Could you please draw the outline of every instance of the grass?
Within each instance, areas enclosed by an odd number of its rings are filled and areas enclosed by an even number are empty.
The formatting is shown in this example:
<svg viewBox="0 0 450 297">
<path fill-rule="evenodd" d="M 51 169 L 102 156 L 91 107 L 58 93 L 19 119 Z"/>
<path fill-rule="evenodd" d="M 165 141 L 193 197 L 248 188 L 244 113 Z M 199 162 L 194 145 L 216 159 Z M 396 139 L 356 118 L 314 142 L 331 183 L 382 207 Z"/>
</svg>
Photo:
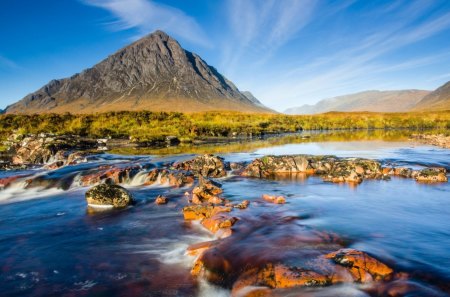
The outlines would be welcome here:
<svg viewBox="0 0 450 297">
<path fill-rule="evenodd" d="M 256 114 L 232 112 L 209 112 L 193 113 L 134 111 L 124 111 L 81 115 L 70 114 L 0 115 L 0 138 L 5 140 L 10 133 L 26 134 L 49 133 L 60 134 L 73 134 L 87 137 L 102 138 L 108 137 L 115 138 L 128 138 L 136 142 L 146 142 L 150 143 L 163 140 L 167 136 L 171 135 L 179 137 L 188 142 L 195 139 L 221 137 L 258 135 L 270 133 L 278 133 L 295 132 L 303 130 L 374 129 L 409 129 L 422 130 L 433 129 L 448 132 L 450 128 L 450 111 L 436 112 L 396 113 L 371 113 L 367 112 L 345 113 L 337 112 L 315 115 L 300 115 L 296 116 L 276 114 Z"/>
</svg>

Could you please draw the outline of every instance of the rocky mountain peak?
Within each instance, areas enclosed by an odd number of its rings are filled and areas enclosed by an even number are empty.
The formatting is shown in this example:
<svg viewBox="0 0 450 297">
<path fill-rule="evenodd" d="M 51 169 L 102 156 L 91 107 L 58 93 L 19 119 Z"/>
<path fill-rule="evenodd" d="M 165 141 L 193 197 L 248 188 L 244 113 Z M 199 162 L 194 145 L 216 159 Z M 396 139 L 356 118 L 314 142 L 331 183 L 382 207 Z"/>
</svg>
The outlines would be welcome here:
<svg viewBox="0 0 450 297">
<path fill-rule="evenodd" d="M 267 108 L 252 101 L 239 91 L 237 87 L 223 76 L 213 67 L 209 65 L 197 55 L 182 48 L 177 41 L 162 31 L 158 30 L 119 50 L 91 68 L 85 70 L 69 78 L 57 80 L 53 80 L 39 90 L 27 96 L 7 109 L 7 113 L 60 112 L 69 112 L 87 113 L 103 111 L 130 110 L 198 111 L 211 110 L 229 110 L 271 112 Z"/>
</svg>

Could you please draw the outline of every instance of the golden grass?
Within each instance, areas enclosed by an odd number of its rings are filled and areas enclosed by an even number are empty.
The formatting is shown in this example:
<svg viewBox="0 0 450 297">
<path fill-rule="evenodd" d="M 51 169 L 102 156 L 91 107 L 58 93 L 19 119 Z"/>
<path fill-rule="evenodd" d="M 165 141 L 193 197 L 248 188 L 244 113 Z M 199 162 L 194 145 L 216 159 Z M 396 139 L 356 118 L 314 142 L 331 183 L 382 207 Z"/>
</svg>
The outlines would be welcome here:
<svg viewBox="0 0 450 297">
<path fill-rule="evenodd" d="M 194 139 L 212 137 L 229 137 L 235 135 L 260 135 L 266 133 L 275 133 L 296 132 L 300 130 L 372 129 L 414 129 L 418 130 L 437 129 L 448 133 L 450 126 L 450 111 L 405 113 L 333 112 L 316 115 L 297 115 L 242 113 L 238 112 L 205 112 L 195 113 L 132 111 L 123 111 L 91 114 L 50 114 L 16 115 L 9 114 L 0 116 L 0 135 L 3 139 L 13 132 L 24 134 L 48 133 L 63 134 L 74 134 L 82 136 L 122 138 L 129 137 L 138 142 L 149 142 L 161 140 L 166 136 L 172 135 L 188 139 Z"/>
</svg>

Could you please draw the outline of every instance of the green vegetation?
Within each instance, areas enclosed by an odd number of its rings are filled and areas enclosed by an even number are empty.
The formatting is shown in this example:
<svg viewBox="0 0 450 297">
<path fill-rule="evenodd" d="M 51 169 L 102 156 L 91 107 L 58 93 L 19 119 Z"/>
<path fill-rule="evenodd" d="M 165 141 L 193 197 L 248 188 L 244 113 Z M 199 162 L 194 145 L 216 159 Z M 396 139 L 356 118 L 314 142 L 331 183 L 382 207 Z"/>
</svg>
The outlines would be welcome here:
<svg viewBox="0 0 450 297">
<path fill-rule="evenodd" d="M 152 112 L 148 111 L 134 112 L 124 111 L 85 115 L 61 114 L 15 115 L 0 115 L 0 138 L 4 139 L 13 132 L 21 134 L 53 133 L 58 134 L 72 134 L 89 137 L 101 138 L 105 137 L 118 138 L 129 138 L 137 142 L 151 142 L 163 140 L 165 136 L 174 135 L 188 142 L 194 139 L 216 137 L 227 137 L 239 135 L 260 135 L 266 133 L 276 133 L 295 132 L 301 130 L 370 129 L 397 129 L 404 128 L 420 130 L 433 129 L 448 131 L 450 127 L 450 111 L 418 113 L 329 113 L 318 115 L 311 115 L 295 116 L 276 114 L 257 114 L 230 112 L 208 112 L 187 114 L 172 112 Z"/>
</svg>

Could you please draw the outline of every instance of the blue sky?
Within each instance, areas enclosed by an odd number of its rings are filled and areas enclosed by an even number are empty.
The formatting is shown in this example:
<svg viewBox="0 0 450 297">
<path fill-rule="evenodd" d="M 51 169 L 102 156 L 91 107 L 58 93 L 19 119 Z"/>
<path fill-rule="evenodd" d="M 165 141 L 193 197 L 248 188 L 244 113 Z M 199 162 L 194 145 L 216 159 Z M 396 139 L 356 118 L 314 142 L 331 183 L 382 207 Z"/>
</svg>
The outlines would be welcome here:
<svg viewBox="0 0 450 297">
<path fill-rule="evenodd" d="M 157 29 L 162 29 L 179 41 L 183 47 L 197 53 L 237 85 L 242 90 L 249 90 L 266 105 L 281 111 L 288 107 L 314 103 L 321 99 L 365 90 L 422 89 L 433 89 L 450 80 L 450 0 L 353 1 L 297 0 L 170 0 L 162 1 L 138 0 L 1 0 L 0 8 L 0 109 L 5 107 L 39 88 L 52 79 L 70 76 L 93 65 L 132 41 Z"/>
</svg>

